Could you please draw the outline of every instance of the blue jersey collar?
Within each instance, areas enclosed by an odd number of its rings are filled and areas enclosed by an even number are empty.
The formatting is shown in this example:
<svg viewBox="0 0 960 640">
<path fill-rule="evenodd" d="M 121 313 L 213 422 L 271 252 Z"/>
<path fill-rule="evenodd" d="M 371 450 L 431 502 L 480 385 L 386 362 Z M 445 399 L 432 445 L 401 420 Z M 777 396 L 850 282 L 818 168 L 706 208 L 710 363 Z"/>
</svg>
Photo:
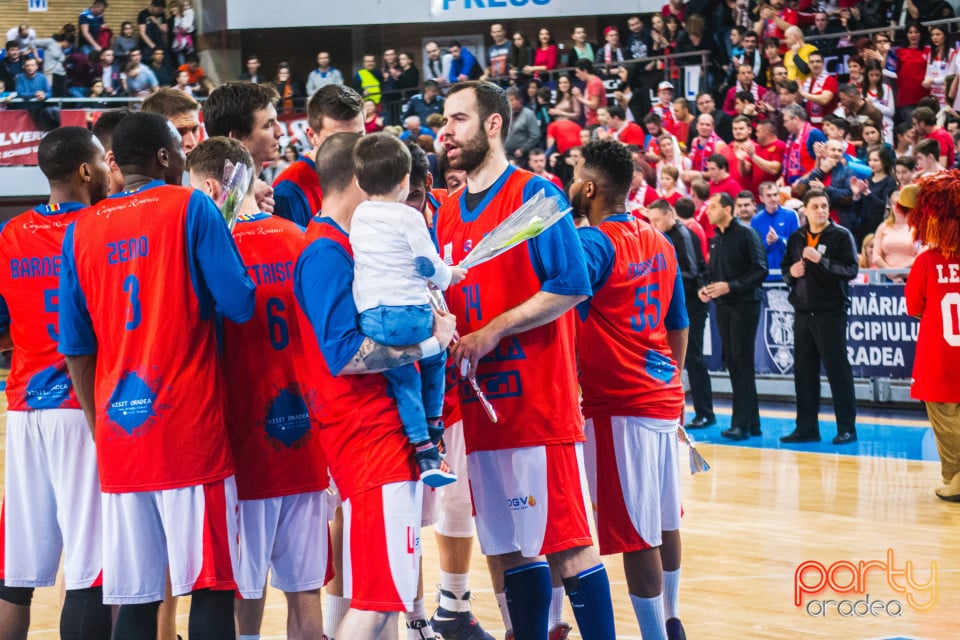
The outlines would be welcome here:
<svg viewBox="0 0 960 640">
<path fill-rule="evenodd" d="M 134 190 L 126 190 L 109 197 L 111 198 L 124 197 L 150 189 L 167 184 L 162 180 L 158 180 L 151 181 L 139 188 Z"/>
<path fill-rule="evenodd" d="M 464 222 L 472 222 L 478 219 L 484 210 L 499 193 L 504 183 L 506 182 L 516 169 L 513 165 L 509 165 L 504 172 L 487 191 L 486 195 L 473 211 L 468 210 L 466 201 L 467 191 L 466 187 L 462 190 L 460 198 L 460 208 L 461 220 Z"/>
<path fill-rule="evenodd" d="M 621 213 L 612 215 L 605 218 L 603 222 L 631 222 L 635 220 L 634 216 L 632 214 L 627 212 L 628 213 Z"/>
<path fill-rule="evenodd" d="M 34 208 L 34 211 L 44 216 L 54 216 L 72 212 L 85 208 L 87 205 L 77 202 L 66 202 L 64 203 L 39 205 Z"/>
</svg>

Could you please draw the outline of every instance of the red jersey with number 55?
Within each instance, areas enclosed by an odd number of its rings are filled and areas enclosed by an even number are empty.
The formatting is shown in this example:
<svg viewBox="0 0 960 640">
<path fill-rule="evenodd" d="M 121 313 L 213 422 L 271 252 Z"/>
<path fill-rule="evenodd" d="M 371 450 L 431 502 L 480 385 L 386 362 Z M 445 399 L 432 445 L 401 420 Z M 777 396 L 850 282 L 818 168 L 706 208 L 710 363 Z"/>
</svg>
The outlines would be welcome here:
<svg viewBox="0 0 960 640">
<path fill-rule="evenodd" d="M 305 245 L 304 233 L 298 225 L 276 216 L 261 213 L 239 218 L 232 234 L 249 276 L 256 285 L 256 312 L 248 322 L 240 324 L 229 321 L 224 322 L 223 356 L 226 385 L 226 414 L 231 446 L 235 457 L 238 497 L 243 501 L 324 490 L 328 484 L 327 466 L 317 432 L 319 397 L 313 385 L 317 380 L 305 371 L 305 359 L 320 357 L 314 335 L 301 332 L 293 286 L 295 262 Z"/>
<path fill-rule="evenodd" d="M 120 194 L 96 204 L 66 231 L 60 285 L 60 353 L 71 356 L 96 355 L 95 401 L 97 452 L 102 490 L 111 493 L 164 490 L 215 482 L 234 473 L 224 418 L 223 377 L 219 360 L 214 310 L 234 321 L 245 322 L 254 312 L 254 288 L 216 205 L 202 192 L 155 181 L 136 191 Z"/>
<path fill-rule="evenodd" d="M 946 403 L 960 403 L 960 386 L 956 382 L 960 369 L 960 257 L 947 258 L 937 249 L 930 249 L 918 255 L 910 271 L 910 275 L 905 286 L 905 297 L 908 316 L 920 316 L 920 329 L 917 341 L 913 371 L 912 397 L 922 401 Z"/>
<path fill-rule="evenodd" d="M 670 420 L 679 418 L 683 410 L 684 396 L 679 370 L 667 342 L 667 332 L 689 326 L 674 246 L 666 237 L 648 224 L 628 214 L 609 216 L 599 227 L 579 229 L 591 275 L 594 292 L 591 301 L 578 304 L 578 324 L 577 347 L 584 415 L 589 418 L 608 416 L 635 416 Z"/>
<path fill-rule="evenodd" d="M 6 390 L 9 410 L 18 411 L 60 408 L 79 408 L 63 357 L 57 350 L 58 330 L 57 306 L 62 243 L 67 227 L 81 215 L 85 205 L 72 202 L 56 205 L 40 205 L 10 220 L 0 231 L 0 293 L 9 311 L 9 326 L 14 346 Z"/>
</svg>

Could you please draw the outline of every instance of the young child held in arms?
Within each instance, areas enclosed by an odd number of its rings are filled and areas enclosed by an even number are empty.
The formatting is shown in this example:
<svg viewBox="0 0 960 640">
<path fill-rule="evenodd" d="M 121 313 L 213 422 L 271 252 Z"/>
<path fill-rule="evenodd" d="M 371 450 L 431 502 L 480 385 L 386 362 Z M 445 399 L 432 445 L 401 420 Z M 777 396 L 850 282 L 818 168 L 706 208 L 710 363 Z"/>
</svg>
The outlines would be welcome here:
<svg viewBox="0 0 960 640">
<path fill-rule="evenodd" d="M 437 445 L 443 433 L 442 417 L 446 355 L 432 335 L 434 315 L 430 302 L 429 282 L 441 290 L 464 279 L 467 270 L 446 265 L 437 253 L 421 213 L 403 203 L 408 195 L 411 165 L 411 154 L 400 140 L 388 134 L 374 134 L 361 139 L 354 148 L 353 158 L 357 182 L 370 198 L 356 209 L 351 224 L 350 239 L 355 261 L 353 292 L 363 334 L 379 343 L 390 346 L 421 345 L 423 356 L 418 367 L 411 363 L 384 371 L 397 404 L 404 432 L 413 446 L 422 481 L 429 486 L 438 487 L 454 482 L 457 477 L 441 468 L 441 457 Z"/>
</svg>

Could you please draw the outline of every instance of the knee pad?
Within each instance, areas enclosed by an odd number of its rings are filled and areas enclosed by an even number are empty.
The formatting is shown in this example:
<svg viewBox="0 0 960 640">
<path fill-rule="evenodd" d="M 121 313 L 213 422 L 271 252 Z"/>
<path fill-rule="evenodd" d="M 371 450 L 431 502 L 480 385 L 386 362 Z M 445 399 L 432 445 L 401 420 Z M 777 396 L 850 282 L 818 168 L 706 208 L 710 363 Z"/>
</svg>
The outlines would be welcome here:
<svg viewBox="0 0 960 640">
<path fill-rule="evenodd" d="M 463 538 L 474 536 L 474 522 L 470 503 L 461 504 L 457 503 L 450 504 L 442 501 L 440 507 L 435 528 L 436 532 L 445 536 Z"/>
<path fill-rule="evenodd" d="M 18 606 L 23 606 L 30 607 L 34 592 L 34 588 L 16 587 L 9 587 L 5 585 L 0 580 L 0 600 L 5 601 Z"/>
</svg>

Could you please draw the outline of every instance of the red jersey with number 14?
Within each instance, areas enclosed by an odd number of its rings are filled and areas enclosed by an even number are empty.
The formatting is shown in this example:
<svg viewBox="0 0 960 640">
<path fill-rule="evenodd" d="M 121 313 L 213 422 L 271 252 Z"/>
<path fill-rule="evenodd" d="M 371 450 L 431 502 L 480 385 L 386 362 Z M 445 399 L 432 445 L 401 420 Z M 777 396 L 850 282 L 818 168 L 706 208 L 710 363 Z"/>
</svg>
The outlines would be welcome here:
<svg viewBox="0 0 960 640">
<path fill-rule="evenodd" d="M 589 418 L 604 416 L 639 416 L 658 419 L 675 419 L 682 415 L 684 396 L 679 370 L 667 342 L 667 318 L 673 295 L 683 295 L 683 291 L 674 292 L 678 273 L 675 249 L 668 239 L 648 224 L 630 216 L 618 216 L 597 226 L 613 245 L 613 259 L 605 282 L 595 291 L 587 309 L 585 302 L 578 308 L 579 316 L 577 347 L 584 415 Z"/>
<path fill-rule="evenodd" d="M 306 370 L 305 359 L 321 357 L 314 335 L 301 331 L 300 313 L 293 289 L 295 263 L 306 243 L 300 226 L 284 219 L 263 213 L 239 218 L 232 234 L 249 276 L 256 285 L 256 312 L 246 324 L 224 321 L 223 354 L 226 389 L 226 416 L 231 445 L 235 457 L 238 497 L 243 501 L 324 490 L 328 484 L 327 466 L 317 432 L 317 421 L 320 409 L 316 381 Z"/>
<path fill-rule="evenodd" d="M 493 352 L 479 362 L 477 380 L 499 415 L 500 422 L 492 424 L 467 382 L 461 380 L 459 386 L 467 452 L 584 441 L 582 420 L 578 405 L 574 340 L 574 319 L 572 311 L 540 327 L 502 339 Z M 590 293 L 580 246 L 570 219 L 564 219 L 535 240 L 539 241 L 550 233 L 558 250 L 552 250 L 545 244 L 536 259 L 530 240 L 490 261 L 470 269 L 467 279 L 446 291 L 449 308 L 456 315 L 459 334 L 465 336 L 484 327 L 494 318 L 524 302 L 546 287 L 534 263 L 570 261 L 553 272 L 570 272 L 570 293 L 581 293 L 579 274 L 583 276 L 583 295 Z M 563 196 L 552 184 L 526 171 L 508 168 L 488 191 L 487 196 L 471 211 L 467 210 L 465 190 L 448 200 L 440 209 L 436 230 L 441 257 L 457 265 L 481 239 L 538 191 Z M 567 247 L 566 255 L 559 249 L 567 235 L 572 236 L 572 245 Z"/>
<path fill-rule="evenodd" d="M 77 203 L 65 203 L 60 205 L 41 205 L 10 220 L 0 231 L 0 293 L 9 308 L 11 337 L 15 346 L 6 388 L 9 410 L 18 411 L 59 408 L 80 408 L 68 376 L 64 358 L 57 350 L 59 320 L 57 314 L 61 249 L 66 228 L 81 215 L 84 205 Z"/>
</svg>

